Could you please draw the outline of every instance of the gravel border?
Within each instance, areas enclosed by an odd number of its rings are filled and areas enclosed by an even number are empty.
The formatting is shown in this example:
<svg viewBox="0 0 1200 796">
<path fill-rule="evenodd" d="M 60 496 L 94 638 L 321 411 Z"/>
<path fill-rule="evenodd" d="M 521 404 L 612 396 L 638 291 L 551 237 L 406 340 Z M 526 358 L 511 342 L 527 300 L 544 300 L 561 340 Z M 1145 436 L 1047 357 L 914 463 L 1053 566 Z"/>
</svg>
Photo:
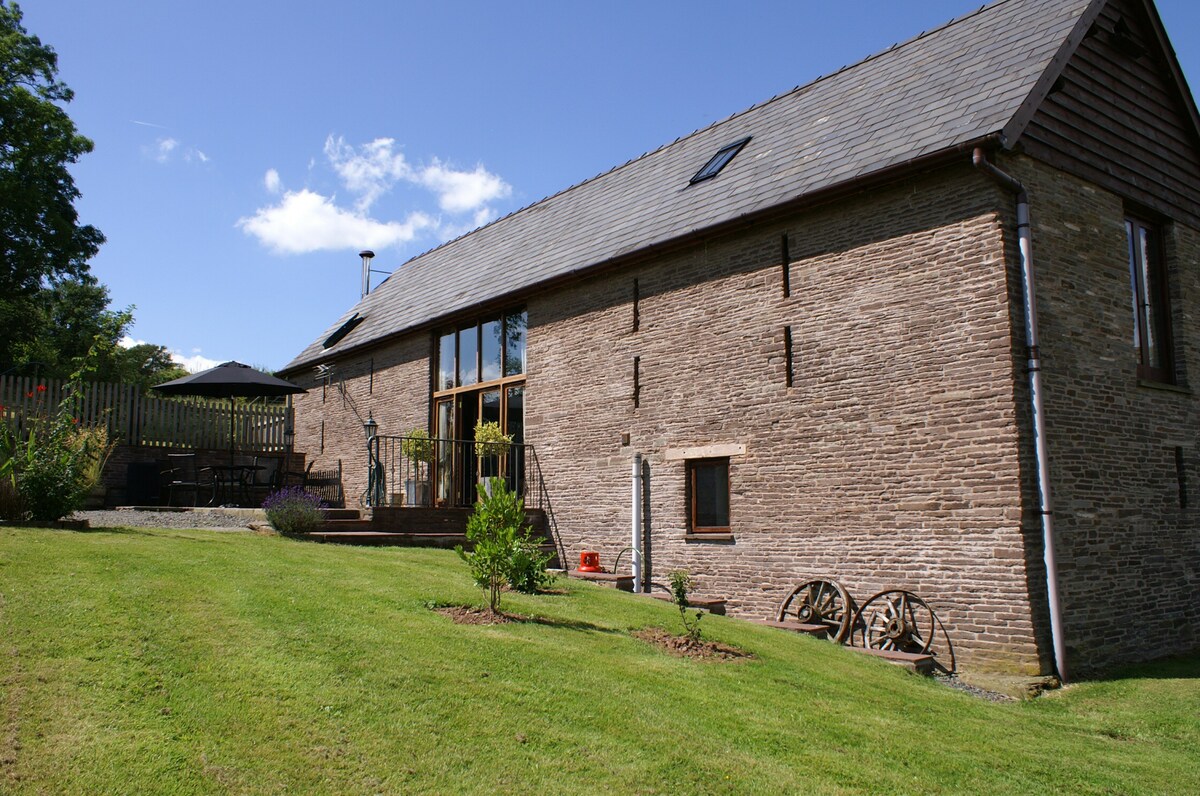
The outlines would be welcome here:
<svg viewBox="0 0 1200 796">
<path fill-rule="evenodd" d="M 964 692 L 978 698 L 993 702 L 1009 702 L 1018 701 L 1012 696 L 1002 693 L 981 688 L 967 683 L 953 675 L 935 675 L 936 681 L 950 688 Z"/>
<path fill-rule="evenodd" d="M 241 532 L 252 532 L 249 523 L 265 520 L 260 512 L 214 509 L 163 511 L 135 508 L 120 508 L 116 509 L 81 511 L 73 513 L 70 518 L 87 520 L 91 528 L 120 527 L 151 527 L 175 529 L 202 529 Z"/>
</svg>

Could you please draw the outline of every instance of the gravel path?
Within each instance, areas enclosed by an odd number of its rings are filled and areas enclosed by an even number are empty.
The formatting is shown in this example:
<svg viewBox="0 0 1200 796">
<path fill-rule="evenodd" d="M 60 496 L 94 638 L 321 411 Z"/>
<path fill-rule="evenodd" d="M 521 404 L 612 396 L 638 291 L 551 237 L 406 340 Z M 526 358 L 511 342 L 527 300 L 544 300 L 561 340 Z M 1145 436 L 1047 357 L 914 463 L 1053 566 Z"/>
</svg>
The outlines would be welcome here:
<svg viewBox="0 0 1200 796">
<path fill-rule="evenodd" d="M 124 508 L 120 509 L 89 511 L 79 511 L 72 515 L 71 519 L 87 519 L 91 528 L 114 527 L 151 527 L 181 529 L 204 529 L 249 532 L 248 522 L 265 521 L 261 513 L 242 510 L 202 509 L 187 511 L 160 511 Z"/>
<path fill-rule="evenodd" d="M 979 698 L 994 702 L 1006 702 L 1017 701 L 1011 696 L 998 692 L 989 690 L 966 683 L 957 677 L 952 676 L 936 676 L 937 681 L 951 688 L 965 692 Z"/>
</svg>

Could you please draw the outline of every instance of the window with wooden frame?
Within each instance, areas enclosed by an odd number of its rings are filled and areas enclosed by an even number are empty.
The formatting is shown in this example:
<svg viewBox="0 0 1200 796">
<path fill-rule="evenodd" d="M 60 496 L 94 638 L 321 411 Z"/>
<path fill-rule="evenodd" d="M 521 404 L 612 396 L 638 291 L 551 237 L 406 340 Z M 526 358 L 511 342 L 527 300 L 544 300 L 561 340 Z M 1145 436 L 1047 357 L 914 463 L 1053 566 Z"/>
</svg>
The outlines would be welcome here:
<svg viewBox="0 0 1200 796">
<path fill-rule="evenodd" d="M 730 501 L 729 458 L 690 459 L 687 464 L 689 515 L 689 530 L 693 533 L 730 533 Z"/>
<path fill-rule="evenodd" d="M 1133 345 L 1137 359 L 1137 375 L 1139 379 L 1168 384 L 1175 382 L 1170 323 L 1170 308 L 1166 266 L 1162 251 L 1161 232 L 1155 224 L 1128 216 L 1126 223 L 1134 324 L 1133 333 Z"/>
<path fill-rule="evenodd" d="M 526 335 L 527 317 L 524 309 L 515 309 L 496 316 L 448 330 L 439 335 L 435 343 L 436 368 L 434 378 L 434 393 L 439 394 L 463 390 L 474 390 L 484 386 L 523 378 L 526 365 Z"/>
</svg>

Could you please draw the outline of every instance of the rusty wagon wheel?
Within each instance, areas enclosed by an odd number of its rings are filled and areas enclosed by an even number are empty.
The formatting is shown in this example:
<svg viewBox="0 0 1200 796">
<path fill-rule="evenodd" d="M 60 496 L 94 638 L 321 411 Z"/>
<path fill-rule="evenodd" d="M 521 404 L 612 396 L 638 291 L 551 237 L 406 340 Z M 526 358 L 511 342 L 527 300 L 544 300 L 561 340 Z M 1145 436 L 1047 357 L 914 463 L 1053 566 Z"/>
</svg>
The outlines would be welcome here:
<svg viewBox="0 0 1200 796">
<path fill-rule="evenodd" d="M 902 590 L 889 590 L 878 593 L 865 602 L 855 618 L 854 635 L 861 635 L 862 646 L 878 650 L 932 655 L 937 668 L 947 674 L 955 672 L 955 660 L 952 645 L 943 625 L 931 607 L 918 595 Z"/>
<path fill-rule="evenodd" d="M 852 620 L 855 615 L 855 607 L 852 597 L 837 581 L 815 579 L 806 582 L 795 588 L 783 602 L 778 615 L 778 621 L 792 620 L 807 624 L 826 625 L 828 638 L 838 643 L 844 643 L 850 634 Z"/>
</svg>

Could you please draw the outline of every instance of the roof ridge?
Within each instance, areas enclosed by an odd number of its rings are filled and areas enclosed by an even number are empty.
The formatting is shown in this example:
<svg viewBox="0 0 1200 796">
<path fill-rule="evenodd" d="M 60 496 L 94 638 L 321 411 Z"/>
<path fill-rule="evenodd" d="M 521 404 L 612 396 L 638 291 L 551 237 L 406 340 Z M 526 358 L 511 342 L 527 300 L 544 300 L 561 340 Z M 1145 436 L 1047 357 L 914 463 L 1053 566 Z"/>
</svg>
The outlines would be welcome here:
<svg viewBox="0 0 1200 796">
<path fill-rule="evenodd" d="M 976 9 L 902 41 L 894 43 L 887 48 L 873 53 L 855 62 L 843 66 L 836 71 L 821 75 L 806 83 L 797 85 L 792 88 L 684 134 L 679 135 L 673 140 L 635 156 L 621 163 L 514 210 L 473 229 L 456 236 L 410 257 L 399 265 L 393 273 L 397 272 L 406 265 L 512 217 L 533 209 L 569 192 L 605 177 L 681 142 L 761 108 L 808 89 L 820 83 L 900 49 L 991 9 L 1007 4 L 1014 0 L 995 0 Z M 380 287 L 389 280 L 385 279 Z"/>
</svg>

